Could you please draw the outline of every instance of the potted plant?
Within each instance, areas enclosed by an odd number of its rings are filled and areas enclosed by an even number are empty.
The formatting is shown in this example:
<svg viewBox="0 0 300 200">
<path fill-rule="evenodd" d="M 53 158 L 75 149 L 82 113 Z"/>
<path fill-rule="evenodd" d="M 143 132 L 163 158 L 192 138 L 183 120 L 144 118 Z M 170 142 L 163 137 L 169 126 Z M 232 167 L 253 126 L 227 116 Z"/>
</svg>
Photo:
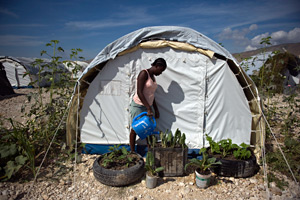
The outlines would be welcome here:
<svg viewBox="0 0 300 200">
<path fill-rule="evenodd" d="M 142 157 L 138 154 L 133 152 L 129 152 L 124 146 L 120 149 L 120 144 L 109 147 L 109 152 L 105 154 L 101 155 L 94 161 L 93 168 L 93 172 L 96 179 L 100 182 L 106 185 L 115 186 L 123 186 L 131 184 L 137 181 L 142 178 L 145 172 L 144 167 L 144 161 Z"/>
<path fill-rule="evenodd" d="M 185 174 L 184 167 L 187 162 L 188 148 L 185 142 L 186 137 L 184 132 L 183 134 L 178 128 L 174 135 L 168 130 L 164 132 L 160 132 L 159 137 L 160 141 L 159 143 L 155 135 L 148 136 L 149 147 L 150 145 L 149 151 L 154 155 L 155 161 L 155 165 L 164 167 L 164 171 L 162 173 L 163 176 L 182 176 Z"/>
<path fill-rule="evenodd" d="M 157 183 L 158 175 L 158 173 L 164 170 L 164 167 L 156 167 L 155 164 L 155 159 L 152 153 L 153 152 L 148 152 L 146 157 L 146 161 L 145 168 L 147 172 L 146 173 L 146 187 L 151 189 L 156 187 Z"/>
<path fill-rule="evenodd" d="M 208 153 L 210 157 L 215 157 L 217 160 L 222 162 L 223 164 L 213 169 L 213 172 L 220 176 L 234 177 L 238 178 L 247 177 L 254 175 L 257 169 L 257 165 L 256 158 L 253 152 L 250 148 L 250 145 L 243 143 L 239 145 L 232 143 L 232 139 L 224 139 L 218 142 L 213 141 L 211 137 L 206 134 L 206 138 L 210 145 Z"/>
<path fill-rule="evenodd" d="M 209 186 L 211 177 L 211 173 L 210 169 L 216 166 L 216 165 L 220 165 L 222 163 L 220 161 L 216 161 L 216 158 L 213 157 L 209 158 L 207 152 L 206 153 L 207 149 L 204 147 L 200 149 L 199 153 L 202 157 L 202 159 L 201 160 L 196 158 L 191 159 L 190 162 L 185 165 L 185 170 L 187 170 L 187 167 L 191 165 L 195 167 L 195 173 L 196 185 L 200 188 L 205 188 Z"/>
</svg>

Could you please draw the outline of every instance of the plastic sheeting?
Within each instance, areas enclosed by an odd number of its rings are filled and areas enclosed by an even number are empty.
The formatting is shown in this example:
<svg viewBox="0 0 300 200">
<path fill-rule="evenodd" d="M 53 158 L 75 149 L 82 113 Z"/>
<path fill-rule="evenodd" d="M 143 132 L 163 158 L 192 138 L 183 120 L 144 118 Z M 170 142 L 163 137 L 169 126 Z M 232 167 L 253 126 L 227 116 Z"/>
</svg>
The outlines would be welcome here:
<svg viewBox="0 0 300 200">
<path fill-rule="evenodd" d="M 263 52 L 265 53 L 260 53 L 256 55 L 252 56 L 248 59 L 247 60 L 243 60 L 240 64 L 243 68 L 247 74 L 248 75 L 253 75 L 254 72 L 258 73 L 260 69 L 269 58 L 275 55 L 273 52 Z"/>
<path fill-rule="evenodd" d="M 51 82 L 45 78 L 45 74 L 50 73 L 54 70 L 47 66 L 51 66 L 52 64 L 50 59 L 42 58 L 32 58 L 20 57 L 0 56 L 0 62 L 2 62 L 5 68 L 6 73 L 9 81 L 12 86 L 12 87 L 16 88 L 33 87 L 30 83 L 37 81 L 34 86 L 36 86 L 45 87 L 50 86 Z M 59 71 L 60 72 L 56 72 L 55 79 L 55 80 L 59 80 L 59 73 L 66 72 L 64 73 L 69 73 L 69 72 L 65 67 L 63 64 L 58 64 L 60 65 L 56 66 Z M 41 64 L 42 67 L 44 65 L 43 69 L 41 72 L 41 76 L 40 78 L 38 74 L 40 69 L 38 65 L 35 65 L 35 60 L 38 59 L 42 59 L 43 61 Z"/>
<path fill-rule="evenodd" d="M 169 47 L 155 49 L 140 49 L 109 61 L 90 85 L 83 104 L 80 114 L 80 121 L 81 139 L 83 143 L 102 144 L 108 144 L 129 143 L 130 119 L 128 108 L 135 89 L 135 83 L 138 73 L 142 70 L 150 67 L 151 63 L 158 57 L 163 57 L 167 62 L 168 67 L 164 73 L 156 78 L 158 84 L 158 88 L 156 94 L 156 99 L 160 112 L 160 117 L 157 121 L 159 131 L 171 130 L 174 132 L 178 128 L 186 134 L 189 148 L 201 148 L 204 144 L 205 132 L 217 140 L 230 138 L 237 144 L 244 142 L 250 144 L 251 122 L 251 115 L 247 100 L 237 80 L 225 61 L 210 58 L 197 52 L 188 52 L 175 50 Z"/>
<path fill-rule="evenodd" d="M 114 59 L 118 54 L 128 49 L 132 48 L 136 46 L 142 42 L 152 40 L 165 40 L 176 41 L 189 44 L 194 46 L 194 47 L 206 50 L 209 50 L 232 60 L 236 62 L 234 57 L 225 49 L 209 38 L 202 34 L 192 29 L 184 27 L 170 26 L 156 26 L 152 27 L 148 27 L 137 30 L 122 37 L 116 40 L 104 48 L 93 60 L 85 70 L 82 75 L 82 76 L 95 66 L 106 61 L 110 59 Z M 80 76 L 79 80 L 82 78 Z"/>
<path fill-rule="evenodd" d="M 10 83 L 13 88 L 26 87 L 28 87 L 31 81 L 31 80 L 29 76 L 30 75 L 24 76 L 27 72 L 26 68 L 21 64 L 12 59 L 4 57 L 0 57 L 0 62 L 2 62 L 6 72 L 7 77 Z"/>
<path fill-rule="evenodd" d="M 235 59 L 228 51 L 218 44 L 200 33 L 189 28 L 170 26 L 159 26 L 140 29 L 120 38 L 108 45 L 98 54 L 81 75 L 74 90 L 67 122 L 67 142 L 70 147 L 76 138 L 76 133 L 80 133 L 81 141 L 85 143 L 107 145 L 111 144 L 128 143 L 130 127 L 129 105 L 133 94 L 137 75 L 142 69 L 149 68 L 151 63 L 158 57 L 166 58 L 168 68 L 157 80 L 159 86 L 156 93 L 156 98 L 161 115 L 158 121 L 158 129 L 163 132 L 167 129 L 174 131 L 178 128 L 187 135 L 187 142 L 190 148 L 200 148 L 208 145 L 205 141 L 205 134 L 211 135 L 215 141 L 230 138 L 237 144 L 244 142 L 249 144 L 251 139 L 254 145 L 259 145 L 261 136 L 264 132 L 264 124 L 261 120 L 261 112 L 258 108 L 259 100 L 256 88 L 252 81 L 238 65 Z M 78 126 L 77 119 L 78 113 L 80 117 Z"/>
</svg>

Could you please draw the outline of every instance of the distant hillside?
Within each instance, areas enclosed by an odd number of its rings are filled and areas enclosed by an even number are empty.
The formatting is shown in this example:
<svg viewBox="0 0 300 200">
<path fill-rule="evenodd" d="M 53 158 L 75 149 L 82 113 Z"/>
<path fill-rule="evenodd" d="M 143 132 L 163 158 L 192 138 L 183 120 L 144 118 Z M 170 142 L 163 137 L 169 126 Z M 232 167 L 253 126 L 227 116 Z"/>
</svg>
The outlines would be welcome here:
<svg viewBox="0 0 300 200">
<path fill-rule="evenodd" d="M 284 52 L 286 51 L 297 56 L 298 57 L 300 57 L 300 43 L 287 43 L 289 44 L 284 44 L 276 45 L 268 47 L 267 47 L 265 51 L 273 51 L 278 50 L 276 51 Z M 239 53 L 237 53 L 231 54 L 238 60 L 236 61 L 240 62 L 244 59 L 258 54 L 262 52 L 264 50 L 262 49 L 258 49 L 256 50 Z"/>
</svg>

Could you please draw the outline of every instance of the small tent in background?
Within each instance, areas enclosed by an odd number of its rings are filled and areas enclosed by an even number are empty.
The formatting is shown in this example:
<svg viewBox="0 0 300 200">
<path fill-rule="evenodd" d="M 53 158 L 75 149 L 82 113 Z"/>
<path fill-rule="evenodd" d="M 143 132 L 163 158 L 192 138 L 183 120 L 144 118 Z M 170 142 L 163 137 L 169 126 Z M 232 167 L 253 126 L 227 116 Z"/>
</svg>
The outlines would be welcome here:
<svg viewBox="0 0 300 200">
<path fill-rule="evenodd" d="M 264 79 L 264 84 L 270 86 L 274 92 L 281 93 L 289 94 L 294 92 L 299 87 L 300 81 L 300 59 L 296 56 L 287 52 L 275 54 L 271 52 L 266 52 L 265 54 L 261 54 L 253 56 L 249 59 L 240 63 L 244 67 L 248 67 L 249 70 L 246 71 L 248 75 L 254 75 L 259 76 L 262 72 L 262 67 L 264 64 L 264 77 L 269 77 Z"/>
<path fill-rule="evenodd" d="M 244 70 L 249 76 L 254 74 L 257 75 L 261 66 L 266 62 L 266 60 L 274 55 L 276 55 L 272 52 L 266 52 L 264 53 L 260 53 L 256 55 L 252 56 L 249 58 L 244 59 L 240 64 Z"/>
<path fill-rule="evenodd" d="M 88 65 L 88 63 L 83 61 L 66 61 L 62 63 L 64 64 L 64 66 L 68 69 L 71 74 L 72 72 L 72 78 L 74 78 L 78 79 L 84 70 Z"/>
<path fill-rule="evenodd" d="M 299 89 L 300 84 L 299 79 L 300 81 L 300 59 L 296 56 L 287 52 L 283 53 L 280 53 L 275 55 L 267 60 L 265 64 L 265 76 L 270 78 L 270 82 L 274 88 L 274 91 L 277 92 L 287 94 L 292 94 L 298 87 Z"/>
<path fill-rule="evenodd" d="M 15 94 L 15 93 L 10 83 L 7 78 L 5 69 L 4 68 L 4 67 L 0 61 L 0 86 L 1 84 L 0 92 L 0 96 L 3 96 Z"/>
<path fill-rule="evenodd" d="M 0 61 L 4 67 L 7 77 L 10 83 L 13 88 L 21 88 L 32 87 L 31 85 L 30 87 L 30 82 L 32 82 L 32 81 L 30 76 L 24 76 L 27 72 L 28 71 L 24 64 L 21 62 L 16 58 L 4 56 L 0 56 Z"/>
<path fill-rule="evenodd" d="M 204 35 L 189 28 L 169 26 L 161 27 L 147 27 L 128 34 L 111 43 L 98 54 L 85 70 L 79 78 L 72 98 L 67 123 L 67 141 L 70 146 L 75 139 L 79 130 L 81 142 L 86 143 L 86 149 L 91 153 L 104 153 L 108 146 L 116 144 L 129 144 L 130 120 L 129 105 L 134 94 L 136 85 L 136 79 L 140 71 L 149 67 L 155 59 L 161 57 L 165 59 L 168 66 L 165 72 L 156 79 L 159 86 L 156 93 L 156 99 L 161 114 L 157 122 L 159 131 L 164 131 L 168 129 L 174 132 L 178 128 L 186 134 L 186 143 L 190 149 L 197 149 L 209 145 L 205 138 L 206 133 L 216 141 L 231 138 L 233 142 L 237 144 L 246 143 L 260 146 L 260 138 L 264 131 L 264 124 L 259 107 L 259 99 L 256 88 L 252 81 L 237 63 L 232 55 L 224 48 Z"/>
<path fill-rule="evenodd" d="M 21 88 L 36 87 L 38 86 L 43 87 L 47 87 L 51 85 L 49 78 L 53 71 L 50 67 L 52 64 L 50 59 L 42 58 L 43 62 L 39 65 L 35 64 L 36 58 L 16 57 L 15 59 L 14 57 L 0 56 L 0 61 L 3 65 L 5 69 L 8 79 L 13 88 Z M 62 73 L 69 73 L 69 72 L 62 63 L 56 67 L 55 72 L 55 81 L 59 81 L 60 77 Z M 45 66 L 44 68 L 40 70 L 40 66 Z M 34 85 L 31 85 L 32 82 L 34 82 Z M 29 74 L 26 77 L 25 74 Z"/>
</svg>

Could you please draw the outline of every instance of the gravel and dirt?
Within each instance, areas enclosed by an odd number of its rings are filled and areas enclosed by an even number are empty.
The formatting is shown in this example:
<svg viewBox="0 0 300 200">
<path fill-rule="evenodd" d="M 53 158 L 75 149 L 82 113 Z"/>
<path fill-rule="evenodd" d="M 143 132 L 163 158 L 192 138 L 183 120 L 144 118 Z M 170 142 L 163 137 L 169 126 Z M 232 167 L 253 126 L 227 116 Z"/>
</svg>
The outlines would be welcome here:
<svg viewBox="0 0 300 200">
<path fill-rule="evenodd" d="M 218 177 L 214 175 L 211 185 L 205 189 L 201 189 L 196 186 L 193 173 L 182 177 L 163 177 L 159 179 L 158 186 L 153 189 L 147 189 L 145 183 L 145 178 L 132 185 L 124 187 L 113 187 L 102 184 L 94 178 L 92 166 L 94 161 L 98 155 L 89 155 L 83 154 L 80 163 L 76 164 L 70 162 L 62 163 L 66 167 L 59 166 L 40 174 L 36 182 L 0 182 L 0 200 L 21 199 L 39 199 L 43 200 L 72 199 L 88 199 L 92 200 L 109 199 L 127 199 L 129 200 L 142 199 L 150 200 L 155 199 L 168 199 L 172 200 L 179 199 L 191 200 L 198 199 L 229 199 L 233 200 L 252 199 L 267 199 L 267 197 L 274 199 L 300 199 L 300 185 L 292 180 L 281 174 L 275 174 L 280 178 L 286 180 L 290 185 L 280 190 L 273 181 L 267 185 L 264 181 L 264 174 L 262 168 L 257 174 L 252 177 L 246 178 Z M 22 105 L 28 103 L 26 96 L 33 89 L 20 89 L 16 91 L 17 95 L 0 99 L 0 115 L 12 118 L 21 122 L 25 122 L 20 113 Z M 66 171 L 61 169 L 72 168 L 76 170 Z"/>
</svg>

